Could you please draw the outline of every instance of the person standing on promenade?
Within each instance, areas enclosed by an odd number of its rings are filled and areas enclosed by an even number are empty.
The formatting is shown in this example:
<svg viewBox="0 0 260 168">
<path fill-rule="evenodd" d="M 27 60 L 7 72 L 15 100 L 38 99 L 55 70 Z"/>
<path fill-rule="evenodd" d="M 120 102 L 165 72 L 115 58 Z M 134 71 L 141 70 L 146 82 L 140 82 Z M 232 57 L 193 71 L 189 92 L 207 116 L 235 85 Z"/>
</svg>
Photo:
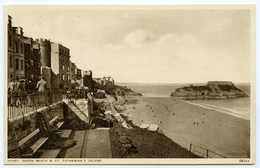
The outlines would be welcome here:
<svg viewBox="0 0 260 168">
<path fill-rule="evenodd" d="M 32 106 L 31 101 L 31 94 L 35 93 L 34 92 L 34 88 L 32 79 L 29 79 L 27 84 L 26 85 L 26 90 L 27 94 L 28 104 L 30 107 Z"/>
<path fill-rule="evenodd" d="M 19 83 L 19 88 L 18 88 L 20 93 L 24 94 L 26 92 L 25 83 L 25 79 L 20 79 L 19 81 L 20 85 Z"/>
<path fill-rule="evenodd" d="M 38 92 L 45 92 L 46 88 L 46 84 L 48 83 L 44 80 L 44 76 L 43 78 L 42 76 L 40 82 L 39 80 L 36 87 L 38 90 Z"/>
<path fill-rule="evenodd" d="M 41 80 L 39 80 L 36 86 L 36 90 L 37 88 L 39 93 L 43 93 L 44 94 L 40 95 L 40 98 L 39 103 L 42 104 L 44 103 L 46 99 L 45 98 L 46 95 L 44 93 L 46 90 L 46 85 L 47 83 L 44 79 L 44 77 L 41 77 Z"/>
<path fill-rule="evenodd" d="M 16 107 L 19 107 L 21 104 L 21 99 L 20 101 L 21 97 L 22 87 L 20 85 L 20 81 L 18 75 L 15 80 L 14 95 L 16 100 L 15 103 Z"/>
<path fill-rule="evenodd" d="M 94 104 L 93 100 L 93 96 L 92 96 L 88 87 L 86 87 L 85 90 L 85 94 L 86 98 L 88 101 L 88 105 L 89 115 L 92 114 L 93 114 L 93 102 Z"/>
<path fill-rule="evenodd" d="M 8 95 L 10 95 L 10 105 L 13 106 L 14 100 L 14 92 L 16 87 L 16 83 L 13 81 L 16 79 L 11 79 L 11 81 L 8 85 Z"/>
<path fill-rule="evenodd" d="M 15 86 L 16 82 L 15 84 L 14 79 L 11 79 L 11 81 L 8 85 L 8 93 L 13 93 Z"/>
</svg>

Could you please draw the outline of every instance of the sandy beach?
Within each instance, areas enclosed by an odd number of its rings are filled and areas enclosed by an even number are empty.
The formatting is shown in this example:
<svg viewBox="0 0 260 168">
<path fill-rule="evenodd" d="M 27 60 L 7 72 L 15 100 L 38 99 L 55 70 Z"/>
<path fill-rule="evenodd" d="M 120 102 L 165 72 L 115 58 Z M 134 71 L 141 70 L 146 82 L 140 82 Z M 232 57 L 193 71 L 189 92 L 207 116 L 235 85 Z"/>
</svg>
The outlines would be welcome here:
<svg viewBox="0 0 260 168">
<path fill-rule="evenodd" d="M 159 130 L 174 141 L 185 148 L 189 149 L 191 143 L 207 149 L 217 153 L 228 158 L 246 158 L 250 157 L 250 121 L 230 115 L 190 104 L 167 97 L 162 97 L 158 98 L 152 97 L 137 97 L 138 101 L 136 104 L 128 104 L 124 105 L 126 110 L 121 113 L 127 116 L 132 120 L 135 125 L 139 126 L 144 123 L 149 124 L 159 124 Z"/>
</svg>

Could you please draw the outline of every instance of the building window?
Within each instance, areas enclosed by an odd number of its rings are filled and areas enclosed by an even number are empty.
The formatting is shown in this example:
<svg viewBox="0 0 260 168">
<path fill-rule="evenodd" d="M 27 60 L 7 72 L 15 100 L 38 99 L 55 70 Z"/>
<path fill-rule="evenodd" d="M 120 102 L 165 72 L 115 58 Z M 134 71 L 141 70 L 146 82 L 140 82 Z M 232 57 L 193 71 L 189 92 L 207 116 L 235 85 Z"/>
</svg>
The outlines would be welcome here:
<svg viewBox="0 0 260 168">
<path fill-rule="evenodd" d="M 65 75 L 62 75 L 62 80 L 65 80 Z"/>
<path fill-rule="evenodd" d="M 27 50 L 25 50 L 25 56 L 29 57 L 29 51 Z"/>
<path fill-rule="evenodd" d="M 20 50 L 21 48 L 21 54 L 23 54 L 23 45 L 22 42 L 20 46 L 21 46 Z"/>
<path fill-rule="evenodd" d="M 10 56 L 10 67 L 12 68 L 13 67 L 12 56 Z"/>
<path fill-rule="evenodd" d="M 38 67 L 38 74 L 41 74 L 41 69 L 42 68 Z"/>
<path fill-rule="evenodd" d="M 64 70 L 64 64 L 62 67 L 62 70 Z"/>
<path fill-rule="evenodd" d="M 23 60 L 21 60 L 21 70 L 25 69 L 22 67 L 24 67 L 23 62 Z"/>
<path fill-rule="evenodd" d="M 19 70 L 19 60 L 17 58 L 15 62 L 16 62 L 16 70 Z"/>
<path fill-rule="evenodd" d="M 8 35 L 8 44 L 10 48 L 12 45 L 12 40 L 11 35 Z"/>
<path fill-rule="evenodd" d="M 71 67 L 67 67 L 67 72 L 69 72 L 70 68 Z"/>
<path fill-rule="evenodd" d="M 19 47 L 18 42 L 15 42 L 15 52 L 18 53 L 19 51 Z"/>
</svg>

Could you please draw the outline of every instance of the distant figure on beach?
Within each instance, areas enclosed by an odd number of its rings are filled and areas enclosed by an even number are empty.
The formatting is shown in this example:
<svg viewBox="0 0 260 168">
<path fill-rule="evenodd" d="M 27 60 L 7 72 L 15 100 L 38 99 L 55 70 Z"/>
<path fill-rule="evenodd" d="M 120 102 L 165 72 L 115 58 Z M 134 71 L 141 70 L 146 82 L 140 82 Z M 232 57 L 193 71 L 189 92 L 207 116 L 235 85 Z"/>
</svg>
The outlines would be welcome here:
<svg viewBox="0 0 260 168">
<path fill-rule="evenodd" d="M 44 92 L 46 89 L 46 83 L 48 83 L 44 80 L 44 76 L 43 78 L 42 76 L 40 82 L 39 80 L 36 87 L 38 90 L 38 92 Z"/>
</svg>

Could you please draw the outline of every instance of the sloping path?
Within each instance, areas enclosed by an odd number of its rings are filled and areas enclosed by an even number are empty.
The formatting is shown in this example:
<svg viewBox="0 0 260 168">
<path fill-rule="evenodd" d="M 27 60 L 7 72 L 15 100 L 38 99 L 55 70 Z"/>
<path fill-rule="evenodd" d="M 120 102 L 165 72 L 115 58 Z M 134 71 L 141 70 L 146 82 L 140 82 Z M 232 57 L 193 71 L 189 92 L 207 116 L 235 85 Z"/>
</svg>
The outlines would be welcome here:
<svg viewBox="0 0 260 168">
<path fill-rule="evenodd" d="M 109 133 L 109 129 L 105 128 L 103 129 L 93 129 L 87 130 L 87 132 L 85 140 L 83 147 L 82 154 L 82 158 L 112 158 L 112 153 L 111 149 Z"/>
<path fill-rule="evenodd" d="M 121 123 L 122 126 L 127 129 L 129 129 L 133 128 L 129 125 L 127 123 L 124 118 L 119 114 L 121 113 L 118 113 L 113 104 L 114 100 L 114 98 L 112 96 L 108 95 L 106 96 L 109 103 L 109 107 L 108 105 L 106 110 L 110 110 L 111 111 L 113 115 L 119 123 Z"/>
<path fill-rule="evenodd" d="M 67 105 L 81 120 L 87 122 L 85 123 L 89 123 L 88 110 L 88 101 L 86 100 L 80 100 L 82 99 L 77 100 L 73 100 L 74 104 L 67 99 L 62 100 L 67 104 Z"/>
</svg>

